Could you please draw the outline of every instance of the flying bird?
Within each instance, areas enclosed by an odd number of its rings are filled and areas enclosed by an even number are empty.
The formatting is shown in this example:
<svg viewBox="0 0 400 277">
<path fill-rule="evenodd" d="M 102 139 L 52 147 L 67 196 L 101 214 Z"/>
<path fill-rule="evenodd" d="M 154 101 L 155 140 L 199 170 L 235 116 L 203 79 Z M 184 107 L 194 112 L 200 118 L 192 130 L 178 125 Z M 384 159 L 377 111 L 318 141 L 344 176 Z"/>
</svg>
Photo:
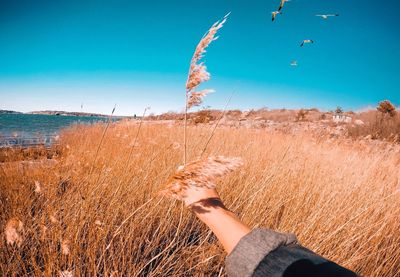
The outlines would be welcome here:
<svg viewBox="0 0 400 277">
<path fill-rule="evenodd" d="M 290 0 L 281 0 L 280 3 L 280 7 L 279 5 L 278 11 L 280 11 L 283 7 L 285 3 L 286 2 L 290 2 Z"/>
<path fill-rule="evenodd" d="M 290 64 L 290 65 L 294 67 L 298 66 L 298 61 L 296 60 L 292 60 Z"/>
<path fill-rule="evenodd" d="M 335 17 L 340 15 L 338 14 L 318 14 L 315 16 L 320 17 L 321 17 L 321 18 L 326 20 L 327 19 L 330 17 Z"/>
<path fill-rule="evenodd" d="M 304 39 L 300 45 L 302 47 L 306 44 L 310 43 L 314 43 L 314 41 L 310 39 L 305 39 L 305 41 Z"/>
<path fill-rule="evenodd" d="M 273 22 L 278 14 L 283 14 L 279 11 L 275 11 L 271 13 L 272 15 L 272 20 Z"/>
</svg>

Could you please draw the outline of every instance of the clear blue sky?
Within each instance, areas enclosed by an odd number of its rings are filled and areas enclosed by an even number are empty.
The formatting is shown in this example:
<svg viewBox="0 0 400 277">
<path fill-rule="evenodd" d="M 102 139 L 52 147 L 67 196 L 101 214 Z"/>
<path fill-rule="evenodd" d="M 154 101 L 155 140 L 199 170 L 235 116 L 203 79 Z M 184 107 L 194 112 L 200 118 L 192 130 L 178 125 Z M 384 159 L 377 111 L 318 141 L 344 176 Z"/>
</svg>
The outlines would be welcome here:
<svg viewBox="0 0 400 277">
<path fill-rule="evenodd" d="M 213 78 L 202 87 L 216 89 L 216 93 L 210 94 L 203 105 L 221 109 L 232 91 L 236 91 L 229 107 L 245 109 L 262 107 L 279 108 L 317 107 L 323 109 L 332 109 L 338 105 L 348 109 L 361 109 L 387 98 L 399 106 L 400 98 L 398 83 L 400 74 L 400 35 L 398 29 L 400 25 L 400 1 L 352 0 L 292 0 L 286 4 L 281 15 L 272 24 L 270 14 L 279 4 L 279 0 L 214 0 L 192 1 L 172 0 L 134 1 L 108 0 L 84 1 L 0 0 L 0 108 L 24 111 L 51 109 L 79 111 L 82 102 L 85 111 L 107 113 L 117 104 L 116 114 L 127 115 L 140 112 L 149 104 L 155 113 L 172 110 L 181 111 L 184 104 L 184 87 L 189 62 L 196 44 L 210 25 L 230 11 L 231 15 L 218 40 L 212 43 L 206 55 L 206 63 Z M 339 17 L 324 20 L 313 16 L 317 13 L 340 13 Z M 307 38 L 313 39 L 316 43 L 299 48 L 300 41 Z M 290 60 L 298 59 L 298 68 L 290 67 Z"/>
</svg>

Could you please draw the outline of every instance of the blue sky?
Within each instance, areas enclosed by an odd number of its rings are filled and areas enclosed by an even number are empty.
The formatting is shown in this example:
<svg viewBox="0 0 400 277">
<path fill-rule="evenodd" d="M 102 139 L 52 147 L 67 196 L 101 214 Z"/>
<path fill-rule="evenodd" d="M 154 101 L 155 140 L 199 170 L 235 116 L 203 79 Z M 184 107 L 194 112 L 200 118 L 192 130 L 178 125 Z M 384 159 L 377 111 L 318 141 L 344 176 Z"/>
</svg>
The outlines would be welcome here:
<svg viewBox="0 0 400 277">
<path fill-rule="evenodd" d="M 203 87 L 217 90 L 205 99 L 204 106 L 221 109 L 232 92 L 236 91 L 229 107 L 245 109 L 264 107 L 281 108 L 317 107 L 328 110 L 338 106 L 355 110 L 375 105 L 379 100 L 388 99 L 399 106 L 400 96 L 397 84 L 400 74 L 400 36 L 398 32 L 400 3 L 396 0 L 379 1 L 367 0 L 292 0 L 286 4 L 281 15 L 272 24 L 270 14 L 279 4 L 279 0 L 246 1 L 242 0 L 218 0 L 188 1 L 174 0 L 132 1 L 110 0 L 84 1 L 0 0 L 0 109 L 26 111 L 50 109 L 57 110 L 79 111 L 82 102 L 86 112 L 110 113 L 116 103 L 116 114 L 124 115 L 139 114 L 149 104 L 155 114 L 171 110 L 181 111 L 184 105 L 184 89 L 189 62 L 195 47 L 204 32 L 216 21 L 231 11 L 231 16 L 220 34 L 220 38 L 209 47 L 205 60 L 212 77 Z M 339 17 L 323 20 L 313 15 L 319 13 L 340 13 Z M 299 48 L 300 41 L 309 38 L 316 43 Z M 290 60 L 299 60 L 296 68 L 290 66 Z"/>
</svg>

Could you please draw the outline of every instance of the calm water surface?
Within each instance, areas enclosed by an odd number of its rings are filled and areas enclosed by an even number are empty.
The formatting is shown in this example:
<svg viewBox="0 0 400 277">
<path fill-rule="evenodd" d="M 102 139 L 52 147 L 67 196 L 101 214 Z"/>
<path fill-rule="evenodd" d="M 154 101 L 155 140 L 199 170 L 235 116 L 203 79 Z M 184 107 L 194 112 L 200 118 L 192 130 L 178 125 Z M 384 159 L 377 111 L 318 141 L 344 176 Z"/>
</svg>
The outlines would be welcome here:
<svg viewBox="0 0 400 277">
<path fill-rule="evenodd" d="M 40 144 L 50 145 L 57 140 L 57 136 L 60 130 L 75 124 L 91 124 L 101 122 L 106 122 L 109 118 L 101 117 L 89 117 L 67 116 L 43 115 L 17 114 L 0 114 L 0 147 L 19 145 L 26 146 Z M 112 120 L 119 120 L 115 118 Z"/>
</svg>

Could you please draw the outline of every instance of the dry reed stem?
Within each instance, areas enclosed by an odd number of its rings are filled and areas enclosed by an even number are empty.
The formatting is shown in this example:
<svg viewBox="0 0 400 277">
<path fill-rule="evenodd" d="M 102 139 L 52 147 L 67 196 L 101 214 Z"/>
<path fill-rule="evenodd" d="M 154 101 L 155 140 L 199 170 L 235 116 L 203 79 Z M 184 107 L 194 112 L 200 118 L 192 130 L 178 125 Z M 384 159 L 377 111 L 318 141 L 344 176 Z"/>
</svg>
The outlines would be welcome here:
<svg viewBox="0 0 400 277">
<path fill-rule="evenodd" d="M 206 49 L 212 41 L 216 40 L 219 37 L 215 37 L 218 30 L 223 27 L 223 25 L 226 21 L 230 13 L 229 13 L 220 21 L 215 22 L 202 38 L 196 48 L 191 60 L 190 64 L 189 71 L 186 83 L 185 105 L 184 126 L 184 154 L 183 163 L 185 166 L 187 159 L 187 114 L 189 109 L 194 106 L 197 106 L 202 103 L 202 99 L 208 94 L 215 91 L 211 89 L 206 89 L 199 91 L 195 91 L 200 84 L 210 79 L 210 75 L 204 63 L 199 61 L 203 58 L 206 51 Z"/>
<path fill-rule="evenodd" d="M 234 91 L 233 91 L 225 105 L 224 109 L 220 116 L 216 122 L 207 140 L 205 145 L 202 150 L 199 156 L 201 159 L 205 152 L 217 128 L 218 127 L 221 120 L 224 116 L 226 112 L 226 110 L 231 100 L 234 93 Z"/>
</svg>

